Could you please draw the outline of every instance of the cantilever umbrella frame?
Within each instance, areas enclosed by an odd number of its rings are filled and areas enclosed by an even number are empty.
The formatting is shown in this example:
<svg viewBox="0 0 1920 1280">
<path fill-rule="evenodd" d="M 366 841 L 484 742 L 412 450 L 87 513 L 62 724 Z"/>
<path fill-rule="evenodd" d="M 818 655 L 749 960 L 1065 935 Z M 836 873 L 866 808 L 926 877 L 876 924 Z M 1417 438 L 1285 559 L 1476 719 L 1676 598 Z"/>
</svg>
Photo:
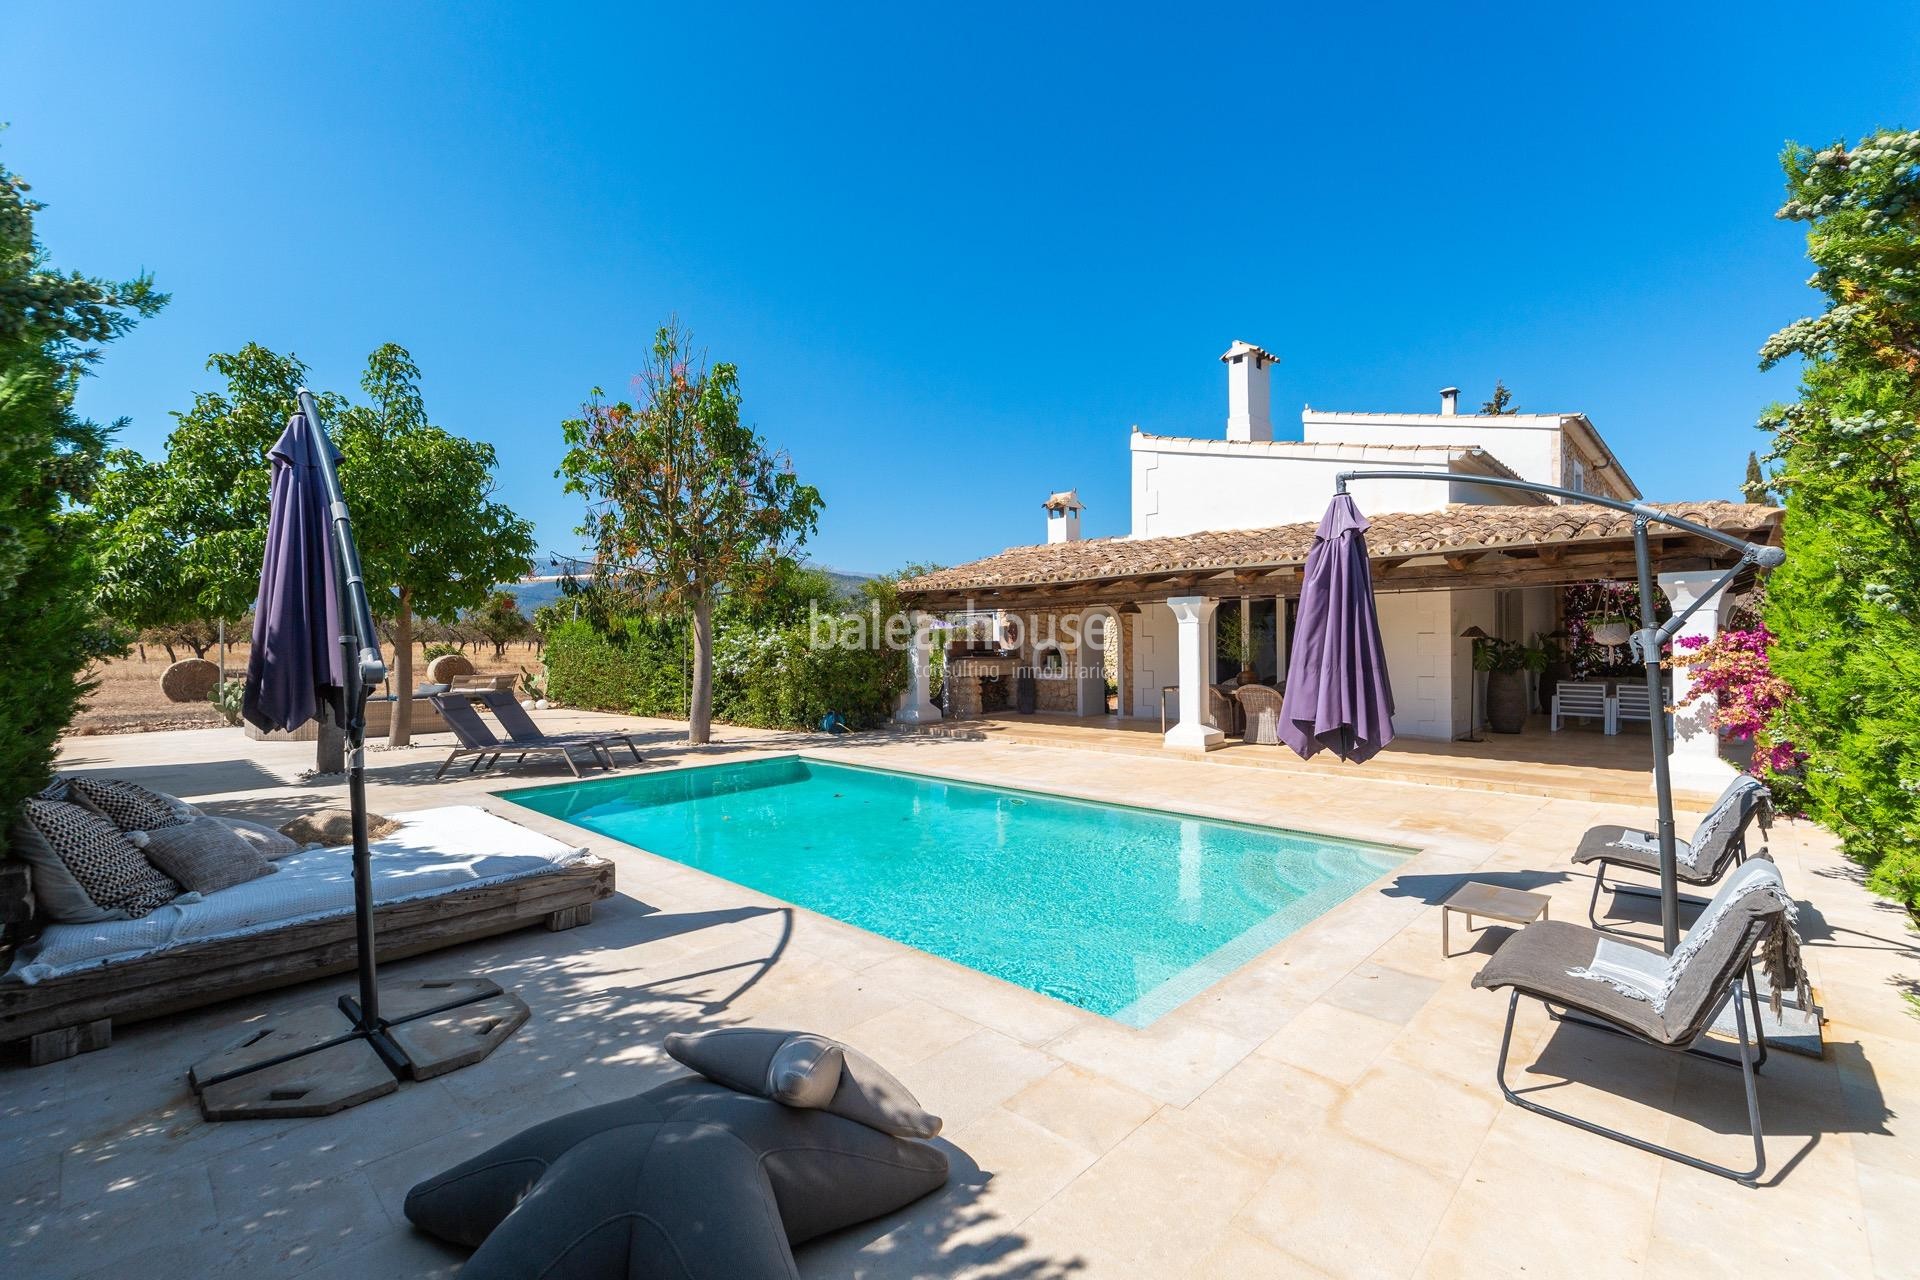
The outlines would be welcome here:
<svg viewBox="0 0 1920 1280">
<path fill-rule="evenodd" d="M 1349 482 L 1376 479 L 1463 483 L 1549 495 L 1572 502 L 1606 506 L 1632 515 L 1640 605 L 1641 624 L 1630 644 L 1645 668 L 1649 705 L 1656 710 L 1649 717 L 1658 818 L 1657 827 L 1660 855 L 1660 894 L 1664 950 L 1671 955 L 1679 942 L 1676 842 L 1666 722 L 1658 710 L 1664 703 L 1660 674 L 1660 653 L 1692 615 L 1749 567 L 1773 568 L 1785 561 L 1783 548 L 1746 541 L 1694 521 L 1675 516 L 1643 502 L 1624 501 L 1535 482 L 1491 477 L 1469 477 L 1428 471 L 1368 470 L 1342 472 L 1336 476 L 1335 494 L 1347 494 Z M 1651 523 L 1667 524 L 1740 552 L 1740 559 L 1690 605 L 1661 625 L 1657 620 L 1647 529 Z"/>
<path fill-rule="evenodd" d="M 310 426 L 311 461 L 320 480 L 329 526 L 329 551 L 335 580 L 342 683 L 340 704 L 351 817 L 357 995 L 340 995 L 336 1012 L 325 1006 L 305 1009 L 194 1066 L 189 1077 L 208 1120 L 328 1114 L 393 1090 L 399 1078 L 423 1079 L 481 1059 L 525 1020 L 527 1006 L 486 979 L 425 980 L 403 986 L 398 1016 L 383 1016 L 377 974 L 373 888 L 367 814 L 365 768 L 366 703 L 373 688 L 387 677 L 349 512 L 329 438 L 313 395 L 303 387 L 297 393 L 298 407 Z M 479 1031 L 451 1052 L 432 1021 L 468 1005 L 486 1016 Z M 380 1066 L 335 1052 L 358 1042 L 370 1048 Z M 395 1027 L 415 1023 L 421 1033 L 395 1037 Z"/>
</svg>

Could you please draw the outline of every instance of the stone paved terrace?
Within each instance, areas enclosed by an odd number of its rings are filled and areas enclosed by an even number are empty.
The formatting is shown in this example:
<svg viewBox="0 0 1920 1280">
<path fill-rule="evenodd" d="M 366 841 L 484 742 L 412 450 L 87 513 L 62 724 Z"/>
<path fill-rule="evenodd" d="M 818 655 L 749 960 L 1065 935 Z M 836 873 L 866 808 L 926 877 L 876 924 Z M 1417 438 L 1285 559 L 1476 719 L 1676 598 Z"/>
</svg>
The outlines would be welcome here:
<svg viewBox="0 0 1920 1280">
<path fill-rule="evenodd" d="M 1468 986 L 1501 929 L 1478 935 L 1476 953 L 1441 959 L 1436 901 L 1471 877 L 1549 893 L 1555 918 L 1581 919 L 1590 882 L 1568 870 L 1566 853 L 1589 823 L 1637 818 L 1640 807 L 1193 761 L 1014 743 L 875 736 L 826 742 L 722 729 L 723 744 L 695 754 L 671 746 L 677 726 L 636 722 L 658 746 L 647 766 L 804 747 L 848 759 L 1420 846 L 1417 858 L 1143 1032 L 1120 1025 L 490 799 L 516 775 L 432 785 L 437 750 L 372 754 L 378 811 L 470 800 L 601 851 L 618 863 L 619 893 L 585 930 L 517 933 L 388 967 L 390 974 L 483 971 L 529 1000 L 534 1018 L 488 1061 L 333 1117 L 297 1122 L 201 1123 L 181 1076 L 186 1065 L 229 1041 L 236 1021 L 345 989 L 339 978 L 118 1030 L 111 1048 L 38 1070 L 0 1064 L 0 1273 L 10 1277 L 297 1275 L 361 1280 L 452 1275 L 461 1256 L 409 1231 L 399 1210 L 408 1185 L 541 1118 L 647 1089 L 677 1070 L 659 1050 L 667 1030 L 752 1021 L 814 1029 L 855 1042 L 892 1068 L 946 1121 L 955 1174 L 942 1194 L 799 1252 L 804 1275 L 892 1277 L 1573 1275 L 1920 1276 L 1920 1024 L 1907 1001 L 1920 981 L 1920 944 L 1901 910 L 1868 894 L 1823 831 L 1782 822 L 1771 845 L 1804 911 L 1809 962 L 1829 1015 L 1825 1061 L 1774 1054 L 1761 1085 L 1771 1171 L 1752 1191 L 1528 1114 L 1501 1101 L 1491 1074 L 1506 999 Z M 1737 1076 L 1547 1020 L 1535 1008 L 1522 1014 L 1516 1074 L 1559 1106 L 1723 1160 L 1738 1160 L 1744 1140 Z M 238 812 L 286 813 L 338 795 L 295 784 L 310 746 L 249 743 L 233 730 L 71 740 L 65 767 L 127 776 Z"/>
</svg>

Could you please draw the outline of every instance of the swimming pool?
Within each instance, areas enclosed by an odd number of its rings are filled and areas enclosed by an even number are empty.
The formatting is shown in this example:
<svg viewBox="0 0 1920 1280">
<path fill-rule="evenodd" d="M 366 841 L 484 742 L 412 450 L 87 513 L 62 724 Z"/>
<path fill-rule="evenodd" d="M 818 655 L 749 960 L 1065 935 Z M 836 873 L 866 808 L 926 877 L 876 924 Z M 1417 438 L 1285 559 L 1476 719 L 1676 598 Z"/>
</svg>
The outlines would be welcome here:
<svg viewBox="0 0 1920 1280">
<path fill-rule="evenodd" d="M 681 769 L 497 793 L 501 798 L 1125 1023 L 1144 1027 L 1401 863 L 1411 851 L 1117 805 L 1086 802 L 794 756 Z"/>
</svg>

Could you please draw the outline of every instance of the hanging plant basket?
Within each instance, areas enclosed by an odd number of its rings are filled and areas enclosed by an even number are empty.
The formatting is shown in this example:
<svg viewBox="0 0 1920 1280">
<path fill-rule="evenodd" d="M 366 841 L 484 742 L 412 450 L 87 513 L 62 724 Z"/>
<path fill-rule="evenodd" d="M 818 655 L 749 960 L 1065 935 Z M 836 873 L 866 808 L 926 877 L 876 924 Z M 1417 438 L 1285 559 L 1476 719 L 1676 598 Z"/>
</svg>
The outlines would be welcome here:
<svg viewBox="0 0 1920 1280">
<path fill-rule="evenodd" d="M 1632 624 L 1626 620 L 1610 619 L 1589 621 L 1590 630 L 1594 643 L 1609 648 L 1616 648 L 1627 643 L 1633 632 Z"/>
</svg>

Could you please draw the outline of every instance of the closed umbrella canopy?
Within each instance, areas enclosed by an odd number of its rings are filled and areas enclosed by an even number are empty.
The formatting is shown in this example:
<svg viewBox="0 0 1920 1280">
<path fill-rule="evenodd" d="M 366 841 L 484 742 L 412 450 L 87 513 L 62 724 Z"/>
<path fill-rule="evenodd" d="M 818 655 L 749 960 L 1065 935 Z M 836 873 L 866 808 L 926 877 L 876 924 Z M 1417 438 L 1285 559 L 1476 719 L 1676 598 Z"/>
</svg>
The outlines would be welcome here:
<svg viewBox="0 0 1920 1280">
<path fill-rule="evenodd" d="M 340 640 L 341 610 L 328 502 L 316 452 L 323 438 L 304 413 L 295 413 L 270 453 L 271 471 L 269 524 L 242 708 L 242 717 L 265 732 L 292 730 L 318 717 L 323 701 L 337 710 L 344 681 Z"/>
<path fill-rule="evenodd" d="M 1326 748 L 1344 760 L 1363 763 L 1392 741 L 1394 704 L 1374 602 L 1365 533 L 1369 524 L 1348 494 L 1335 495 L 1320 523 L 1307 559 L 1293 636 L 1279 736 L 1304 759 Z"/>
</svg>

